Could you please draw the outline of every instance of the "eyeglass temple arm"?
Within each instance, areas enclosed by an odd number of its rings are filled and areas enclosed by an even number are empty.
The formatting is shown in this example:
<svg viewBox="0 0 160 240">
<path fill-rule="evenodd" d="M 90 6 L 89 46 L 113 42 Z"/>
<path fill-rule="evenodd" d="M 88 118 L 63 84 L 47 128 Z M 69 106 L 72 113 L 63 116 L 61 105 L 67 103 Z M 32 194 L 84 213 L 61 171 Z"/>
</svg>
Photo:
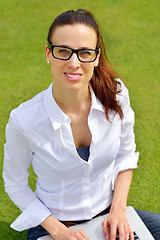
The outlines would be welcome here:
<svg viewBox="0 0 160 240">
<path fill-rule="evenodd" d="M 48 46 L 51 50 L 52 46 L 52 43 L 48 42 L 47 43 Z"/>
</svg>

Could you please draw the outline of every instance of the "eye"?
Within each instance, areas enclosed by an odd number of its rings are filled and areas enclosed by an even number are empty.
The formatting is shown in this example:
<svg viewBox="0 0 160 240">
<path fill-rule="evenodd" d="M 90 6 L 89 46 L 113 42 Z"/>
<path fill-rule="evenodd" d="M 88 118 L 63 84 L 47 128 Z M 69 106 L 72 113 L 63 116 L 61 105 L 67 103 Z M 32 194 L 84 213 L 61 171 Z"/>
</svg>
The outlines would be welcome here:
<svg viewBox="0 0 160 240">
<path fill-rule="evenodd" d="M 70 56 L 71 52 L 70 48 L 69 50 L 68 48 L 55 46 L 54 49 L 54 56 L 58 58 L 68 58 Z"/>
<path fill-rule="evenodd" d="M 96 55 L 96 52 L 94 50 L 88 49 L 83 49 L 79 51 L 79 58 L 83 61 L 87 60 L 88 61 L 93 61 Z"/>
<path fill-rule="evenodd" d="M 87 50 L 82 50 L 79 52 L 80 56 L 87 56 L 85 57 L 90 56 L 92 55 L 91 51 L 86 49 Z"/>
<path fill-rule="evenodd" d="M 59 51 L 58 52 L 62 54 L 70 54 L 70 51 L 66 49 L 62 48 L 57 50 Z"/>
</svg>

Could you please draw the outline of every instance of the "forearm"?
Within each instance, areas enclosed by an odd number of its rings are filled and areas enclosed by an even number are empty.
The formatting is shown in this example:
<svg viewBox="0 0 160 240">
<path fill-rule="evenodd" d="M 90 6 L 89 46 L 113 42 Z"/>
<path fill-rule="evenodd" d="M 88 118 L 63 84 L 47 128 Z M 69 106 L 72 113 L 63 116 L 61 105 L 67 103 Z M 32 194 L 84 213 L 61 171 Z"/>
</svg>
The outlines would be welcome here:
<svg viewBox="0 0 160 240">
<path fill-rule="evenodd" d="M 68 240 L 72 239 L 77 240 L 89 240 L 86 234 L 81 230 L 73 230 L 68 228 L 63 224 L 51 215 L 45 219 L 41 224 L 42 227 L 46 229 L 55 240 Z"/>
<path fill-rule="evenodd" d="M 111 211 L 113 211 L 119 209 L 125 210 L 126 209 L 127 201 L 128 194 L 131 183 L 133 172 L 133 170 L 132 169 L 128 169 L 130 170 L 123 171 L 119 173 L 115 182 L 115 186 L 114 191 L 113 198 L 111 206 Z"/>
<path fill-rule="evenodd" d="M 65 235 L 67 228 L 67 227 L 55 218 L 54 217 L 50 215 L 50 216 L 47 217 L 41 224 L 42 227 L 47 230 L 50 234 L 55 240 L 60 238 L 60 235 L 63 235 L 63 232 Z"/>
<path fill-rule="evenodd" d="M 126 215 L 126 211 L 127 199 L 130 186 L 132 178 L 133 172 L 133 170 L 127 170 L 119 173 L 115 182 L 115 188 L 112 202 L 110 212 L 106 219 L 104 221 L 102 225 L 103 227 L 103 232 L 107 239 L 116 239 L 117 232 L 118 230 L 119 235 L 119 239 L 129 239 L 134 240 L 133 232 L 132 231 L 129 225 Z"/>
</svg>

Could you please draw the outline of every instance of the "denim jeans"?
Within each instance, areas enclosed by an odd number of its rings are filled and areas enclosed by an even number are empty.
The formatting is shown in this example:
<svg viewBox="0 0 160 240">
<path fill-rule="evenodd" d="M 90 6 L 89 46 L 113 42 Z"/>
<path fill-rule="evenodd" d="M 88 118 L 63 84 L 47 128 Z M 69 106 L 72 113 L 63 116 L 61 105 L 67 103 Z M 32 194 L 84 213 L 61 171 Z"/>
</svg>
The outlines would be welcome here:
<svg viewBox="0 0 160 240">
<path fill-rule="evenodd" d="M 138 214 L 144 223 L 151 233 L 155 239 L 156 240 L 160 240 L 160 214 L 152 212 L 151 212 L 140 210 L 135 209 Z M 49 234 L 48 232 L 39 225 L 39 226 L 32 228 L 28 230 L 27 240 L 37 240 L 38 238 L 46 235 Z"/>
<path fill-rule="evenodd" d="M 140 210 L 135 209 L 137 213 L 144 223 L 152 235 L 155 239 L 156 240 L 160 240 L 160 214 L 152 212 L 151 212 Z"/>
<path fill-rule="evenodd" d="M 28 240 L 37 240 L 38 238 L 49 234 L 41 225 L 36 226 L 38 227 L 31 228 L 28 230 L 27 239 Z"/>
</svg>

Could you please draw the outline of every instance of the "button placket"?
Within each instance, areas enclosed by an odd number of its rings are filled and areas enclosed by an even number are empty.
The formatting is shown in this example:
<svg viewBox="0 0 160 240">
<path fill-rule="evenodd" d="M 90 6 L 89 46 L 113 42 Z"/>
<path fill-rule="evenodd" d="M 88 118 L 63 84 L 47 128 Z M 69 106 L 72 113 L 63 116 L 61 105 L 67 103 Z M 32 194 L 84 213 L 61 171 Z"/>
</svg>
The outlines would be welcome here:
<svg viewBox="0 0 160 240">
<path fill-rule="evenodd" d="M 64 143 L 66 147 L 66 149 L 68 149 L 71 153 L 72 151 L 72 154 L 76 151 L 73 137 L 71 128 L 70 124 L 71 120 L 69 118 L 66 123 L 63 125 L 63 129 L 62 132 L 63 130 Z"/>
<path fill-rule="evenodd" d="M 84 168 L 84 178 L 82 179 L 83 193 L 83 203 L 86 209 L 85 212 L 85 216 L 89 217 L 89 215 L 91 219 L 92 215 L 92 205 L 90 195 L 91 184 L 90 183 L 90 175 L 92 170 L 92 166 L 88 165 L 85 165 Z"/>
</svg>

